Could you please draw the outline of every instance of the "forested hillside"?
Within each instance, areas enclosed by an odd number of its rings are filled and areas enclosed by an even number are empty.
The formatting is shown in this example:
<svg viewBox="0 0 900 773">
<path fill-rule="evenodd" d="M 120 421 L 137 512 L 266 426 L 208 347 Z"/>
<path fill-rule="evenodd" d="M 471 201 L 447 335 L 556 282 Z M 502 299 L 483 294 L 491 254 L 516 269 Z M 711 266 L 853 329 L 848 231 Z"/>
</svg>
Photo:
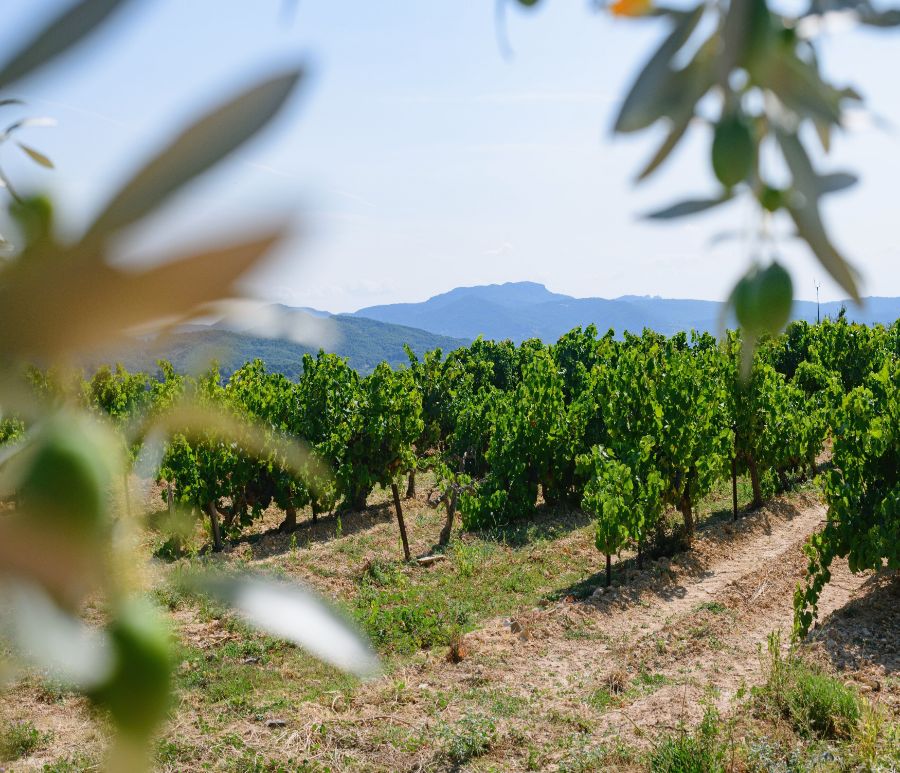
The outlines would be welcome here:
<svg viewBox="0 0 900 773">
<path fill-rule="evenodd" d="M 253 335 L 215 327 L 209 327 L 174 333 L 160 343 L 148 342 L 141 348 L 131 347 L 94 358 L 90 364 L 96 366 L 106 362 L 120 362 L 130 371 L 154 371 L 156 361 L 162 359 L 171 363 L 179 373 L 194 372 L 212 360 L 218 360 L 222 374 L 227 376 L 252 359 L 261 359 L 269 370 L 295 379 L 301 372 L 303 355 L 317 352 L 319 347 L 276 338 Z M 467 343 L 464 339 L 445 336 L 399 325 L 342 315 L 328 317 L 330 345 L 327 350 L 347 359 L 349 366 L 363 374 L 370 373 L 382 360 L 395 367 L 407 361 L 404 347 L 408 346 L 419 355 L 436 348 L 452 349 Z"/>
</svg>

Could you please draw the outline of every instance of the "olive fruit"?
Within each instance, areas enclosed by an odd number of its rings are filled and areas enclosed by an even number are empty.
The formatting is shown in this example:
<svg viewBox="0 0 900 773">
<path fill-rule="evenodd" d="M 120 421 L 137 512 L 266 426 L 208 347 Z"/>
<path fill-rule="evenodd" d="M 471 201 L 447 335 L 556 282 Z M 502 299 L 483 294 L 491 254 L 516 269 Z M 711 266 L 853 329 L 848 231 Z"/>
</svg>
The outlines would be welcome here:
<svg viewBox="0 0 900 773">
<path fill-rule="evenodd" d="M 789 319 L 793 300 L 793 290 L 791 277 L 787 270 L 777 261 L 773 261 L 768 267 L 761 272 L 757 292 L 758 302 L 762 308 L 766 332 L 777 333 L 785 326 Z"/>
<path fill-rule="evenodd" d="M 745 13 L 745 20 L 742 25 L 744 34 L 743 53 L 740 62 L 751 74 L 759 74 L 759 69 L 766 66 L 770 53 L 769 48 L 776 36 L 776 27 L 766 0 L 749 0 L 749 6 Z"/>
<path fill-rule="evenodd" d="M 712 164 L 715 175 L 725 187 L 730 188 L 747 178 L 752 169 L 755 155 L 755 144 L 750 124 L 744 117 L 737 113 L 723 116 L 715 127 L 712 148 Z"/>
<path fill-rule="evenodd" d="M 774 261 L 764 269 L 755 266 L 738 282 L 732 293 L 731 300 L 738 323 L 750 336 L 755 337 L 768 333 L 773 334 L 781 330 L 789 319 L 793 297 L 792 282 L 789 274 L 780 263 Z"/>
<path fill-rule="evenodd" d="M 783 206 L 785 202 L 785 193 L 783 190 L 766 185 L 758 195 L 758 199 L 761 206 L 768 212 L 775 212 Z"/>
<path fill-rule="evenodd" d="M 46 524 L 86 539 L 95 534 L 108 523 L 108 490 L 111 479 L 110 469 L 111 459 L 108 446 L 99 429 L 85 418 L 63 413 L 52 417 L 38 431 L 19 487 L 27 511 Z"/>
<path fill-rule="evenodd" d="M 138 739 L 149 737 L 165 717 L 169 706 L 172 670 L 172 658 L 168 632 L 154 606 L 144 600 L 130 599 L 115 610 L 116 615 L 107 628 L 112 649 L 112 669 L 107 679 L 89 694 L 92 700 L 110 712 L 112 719 L 123 733 Z"/>
<path fill-rule="evenodd" d="M 26 244 L 31 245 L 51 238 L 53 226 L 53 208 L 49 197 L 39 195 L 13 201 L 9 209 L 10 213 L 22 231 Z"/>
</svg>

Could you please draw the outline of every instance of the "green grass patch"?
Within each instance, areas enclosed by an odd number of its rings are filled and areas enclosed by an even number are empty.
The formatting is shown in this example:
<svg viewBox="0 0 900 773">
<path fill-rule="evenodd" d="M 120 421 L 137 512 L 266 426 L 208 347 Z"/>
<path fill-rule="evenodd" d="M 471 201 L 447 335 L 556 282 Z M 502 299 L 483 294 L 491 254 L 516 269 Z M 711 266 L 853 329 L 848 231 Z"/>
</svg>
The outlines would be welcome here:
<svg viewBox="0 0 900 773">
<path fill-rule="evenodd" d="M 4 761 L 13 761 L 29 756 L 35 751 L 44 746 L 50 741 L 52 734 L 40 731 L 29 721 L 9 722 L 0 732 L 0 758 Z"/>
<path fill-rule="evenodd" d="M 487 715 L 469 714 L 455 724 L 445 726 L 441 732 L 444 742 L 444 751 L 449 760 L 456 765 L 462 765 L 488 752 L 497 739 L 497 730 L 494 721 Z"/>
<path fill-rule="evenodd" d="M 651 773 L 719 773 L 724 771 L 727 757 L 727 743 L 721 738 L 719 729 L 720 717 L 715 710 L 711 709 L 706 712 L 700 725 L 692 733 L 685 730 L 678 734 L 665 736 L 659 741 L 650 753 L 648 763 Z"/>
<path fill-rule="evenodd" d="M 805 662 L 792 653 L 785 657 L 781 655 L 779 635 L 773 634 L 769 637 L 768 648 L 767 681 L 756 693 L 761 702 L 788 719 L 795 731 L 803 738 L 835 739 L 852 737 L 862 716 L 862 704 L 857 692 L 832 676 Z"/>
<path fill-rule="evenodd" d="M 705 611 L 715 614 L 720 614 L 728 612 L 729 608 L 717 601 L 711 601 L 699 604 L 696 608 L 696 612 Z"/>
</svg>

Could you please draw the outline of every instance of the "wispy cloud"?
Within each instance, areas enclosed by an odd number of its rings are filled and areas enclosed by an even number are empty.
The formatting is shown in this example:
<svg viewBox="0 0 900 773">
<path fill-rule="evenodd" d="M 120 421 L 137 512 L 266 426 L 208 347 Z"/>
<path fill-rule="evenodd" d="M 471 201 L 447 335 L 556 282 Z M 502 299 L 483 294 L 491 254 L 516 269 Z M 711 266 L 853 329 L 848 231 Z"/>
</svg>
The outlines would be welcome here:
<svg viewBox="0 0 900 773">
<path fill-rule="evenodd" d="M 377 204 L 361 195 L 342 189 L 330 188 L 329 192 L 354 202 L 359 203 L 371 208 L 376 208 Z"/>
<path fill-rule="evenodd" d="M 69 111 L 82 116 L 95 119 L 121 128 L 132 128 L 132 126 L 128 123 L 112 117 L 106 114 L 63 102 L 41 98 L 28 98 L 27 102 L 44 105 L 53 109 Z"/>
<path fill-rule="evenodd" d="M 486 256 L 498 256 L 507 255 L 515 251 L 515 245 L 508 241 L 505 241 L 496 246 L 483 250 L 482 254 Z"/>
<path fill-rule="evenodd" d="M 573 91 L 529 91 L 527 92 L 499 92 L 482 94 L 475 97 L 474 101 L 479 103 L 498 104 L 555 103 L 562 104 L 613 104 L 618 98 L 610 94 L 601 92 Z"/>
</svg>

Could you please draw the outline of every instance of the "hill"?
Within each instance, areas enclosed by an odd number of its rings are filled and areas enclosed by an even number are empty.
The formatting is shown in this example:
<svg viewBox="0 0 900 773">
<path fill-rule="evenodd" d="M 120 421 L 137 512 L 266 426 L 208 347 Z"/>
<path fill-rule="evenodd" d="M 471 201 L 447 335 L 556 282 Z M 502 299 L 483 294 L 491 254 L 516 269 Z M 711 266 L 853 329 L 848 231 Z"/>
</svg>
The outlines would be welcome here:
<svg viewBox="0 0 900 773">
<path fill-rule="evenodd" d="M 316 354 L 318 345 L 255 335 L 246 331 L 228 329 L 221 323 L 208 326 L 195 325 L 158 342 L 150 341 L 140 349 L 114 352 L 95 358 L 96 362 L 121 362 L 130 370 L 155 371 L 157 359 L 168 359 L 179 372 L 198 371 L 214 359 L 219 362 L 222 373 L 227 376 L 246 362 L 255 358 L 263 359 L 269 370 L 294 378 L 302 372 L 302 356 L 307 353 Z M 381 360 L 396 366 L 409 362 L 403 344 L 408 344 L 417 355 L 439 347 L 447 351 L 466 344 L 466 340 L 439 335 L 408 327 L 344 315 L 336 315 L 326 318 L 327 334 L 323 339 L 322 348 L 348 358 L 350 366 L 364 374 L 371 372 Z"/>
<path fill-rule="evenodd" d="M 354 316 L 420 328 L 437 334 L 473 339 L 479 335 L 499 339 L 509 338 L 518 342 L 534 336 L 550 343 L 572 328 L 593 323 L 602 331 L 612 328 L 620 335 L 623 331 L 640 332 L 645 326 L 667 335 L 687 329 L 717 332 L 722 303 L 714 301 L 637 296 L 623 296 L 615 299 L 579 298 L 551 292 L 543 285 L 531 282 L 510 282 L 504 284 L 457 288 L 419 303 L 404 303 L 366 307 L 355 312 Z M 821 304 L 821 316 L 836 316 L 845 305 L 848 317 L 859 322 L 889 324 L 900 316 L 900 298 L 869 297 L 861 308 L 847 300 Z M 794 305 L 793 318 L 812 321 L 816 320 L 816 303 L 798 300 Z"/>
</svg>

